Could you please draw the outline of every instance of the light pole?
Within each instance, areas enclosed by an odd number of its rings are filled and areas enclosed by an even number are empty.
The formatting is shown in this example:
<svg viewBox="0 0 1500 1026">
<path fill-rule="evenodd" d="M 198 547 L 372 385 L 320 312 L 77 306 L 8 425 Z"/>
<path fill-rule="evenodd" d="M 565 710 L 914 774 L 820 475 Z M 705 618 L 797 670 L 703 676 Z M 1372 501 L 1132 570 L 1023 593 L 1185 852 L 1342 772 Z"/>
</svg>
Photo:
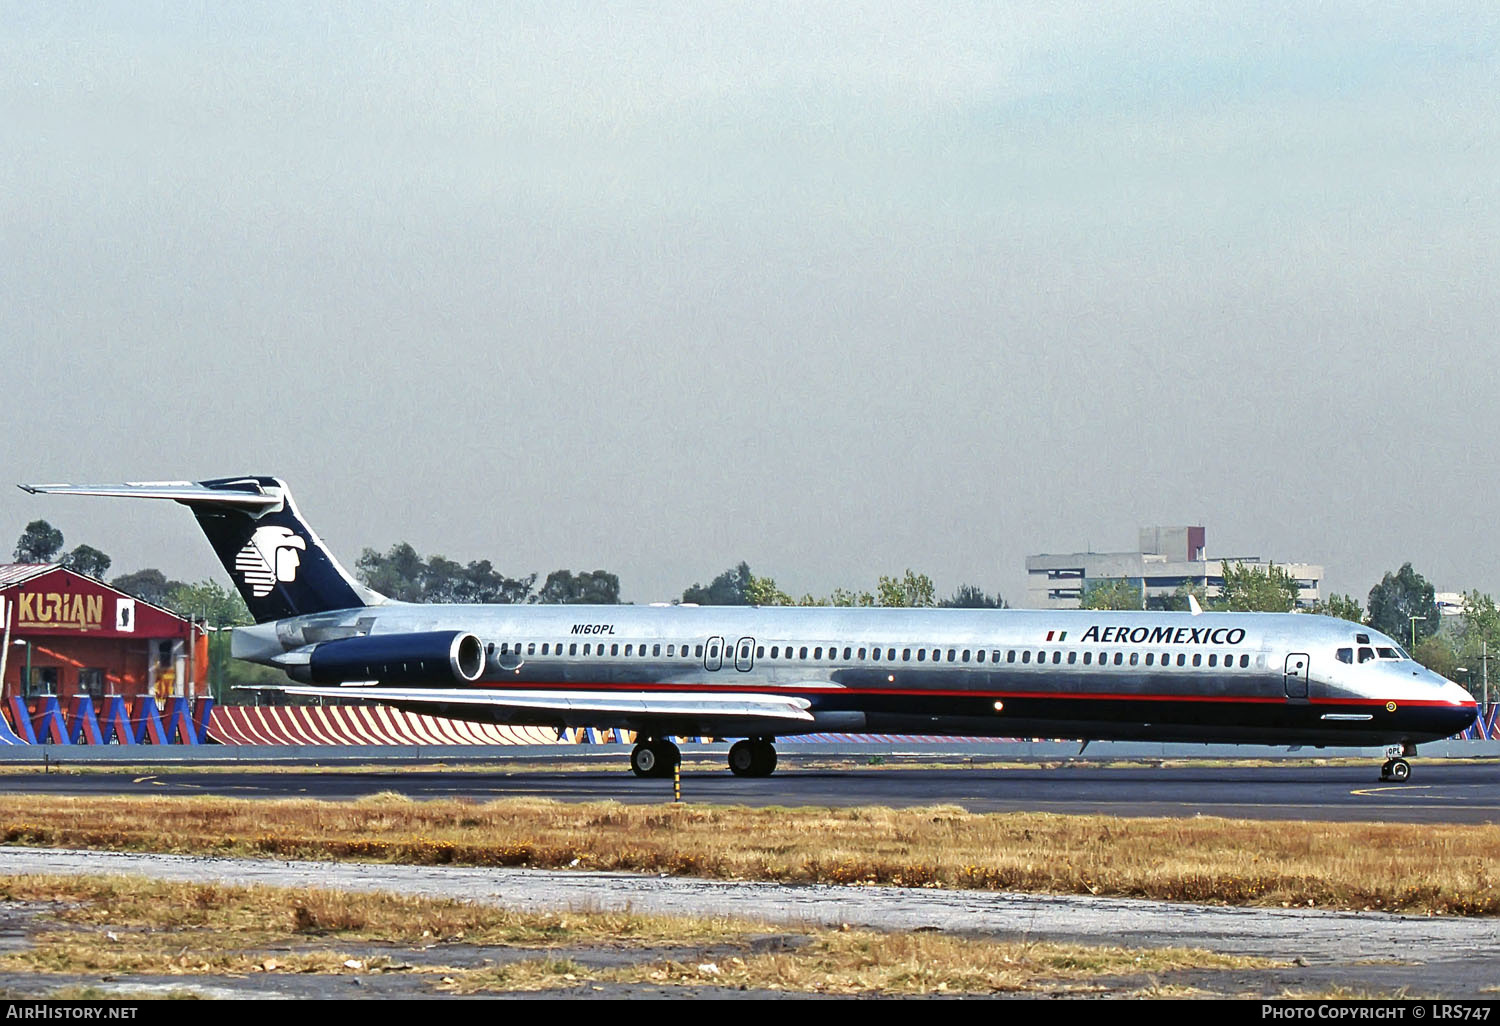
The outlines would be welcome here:
<svg viewBox="0 0 1500 1026">
<path fill-rule="evenodd" d="M 1429 619 L 1424 615 L 1422 616 L 1409 616 L 1408 618 L 1411 622 L 1411 645 L 1414 650 L 1416 645 L 1415 625 L 1417 621 Z"/>
<path fill-rule="evenodd" d="M 1455 672 L 1462 672 L 1466 674 L 1467 683 L 1466 688 L 1472 697 L 1472 670 L 1463 666 L 1455 666 Z"/>
</svg>

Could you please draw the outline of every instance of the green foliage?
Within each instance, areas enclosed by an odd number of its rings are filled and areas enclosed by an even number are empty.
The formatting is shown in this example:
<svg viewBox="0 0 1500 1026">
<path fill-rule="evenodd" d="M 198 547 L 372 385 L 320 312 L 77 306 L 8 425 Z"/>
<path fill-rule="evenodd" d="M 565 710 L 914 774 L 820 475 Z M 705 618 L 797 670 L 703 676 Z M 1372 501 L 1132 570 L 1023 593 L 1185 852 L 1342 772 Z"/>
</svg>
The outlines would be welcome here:
<svg viewBox="0 0 1500 1026">
<path fill-rule="evenodd" d="M 999 594 L 991 596 L 975 585 L 966 584 L 959 586 L 951 597 L 938 602 L 939 607 L 952 608 L 977 608 L 998 609 L 1007 608 L 1007 604 Z"/>
<path fill-rule="evenodd" d="M 1139 610 L 1143 608 L 1143 588 L 1138 582 L 1122 578 L 1090 581 L 1086 582 L 1079 608 L 1099 610 Z"/>
<path fill-rule="evenodd" d="M 1500 655 L 1500 613 L 1492 596 L 1475 591 L 1464 594 L 1463 609 L 1455 639 L 1458 656 L 1462 664 L 1473 671 L 1469 678 L 1460 682 L 1467 684 L 1472 680 L 1471 691 L 1482 692 L 1483 669 L 1488 659 Z"/>
<path fill-rule="evenodd" d="M 212 580 L 207 579 L 195 584 L 177 583 L 172 587 L 163 604 L 184 617 L 205 619 L 211 627 L 220 628 L 246 625 L 254 622 L 243 599 L 237 591 L 228 590 Z"/>
<path fill-rule="evenodd" d="M 64 537 L 61 531 L 53 527 L 46 520 L 37 520 L 29 523 L 19 538 L 13 556 L 14 560 L 19 563 L 51 563 L 63 547 Z"/>
<path fill-rule="evenodd" d="M 849 591 L 841 587 L 835 589 L 824 604 L 841 607 L 872 607 L 876 605 L 875 595 L 867 591 Z"/>
<path fill-rule="evenodd" d="M 567 570 L 557 570 L 550 574 L 534 600 L 541 603 L 574 604 L 619 604 L 619 580 L 617 575 L 601 570 L 589 572 L 581 571 L 576 575 Z"/>
<path fill-rule="evenodd" d="M 1208 604 L 1205 587 L 1197 582 L 1187 582 L 1179 586 L 1170 596 L 1148 596 L 1145 608 L 1155 611 L 1190 611 L 1189 595 L 1196 598 L 1201 608 L 1206 608 Z"/>
<path fill-rule="evenodd" d="M 876 593 L 878 605 L 888 607 L 932 607 L 936 605 L 934 584 L 926 574 L 917 574 L 908 568 L 902 578 L 895 578 L 882 575 L 879 579 Z"/>
<path fill-rule="evenodd" d="M 1433 633 L 1420 638 L 1410 652 L 1413 658 L 1427 668 L 1451 680 L 1457 676 L 1456 669 L 1459 664 L 1458 654 L 1452 642 L 1442 635 Z"/>
<path fill-rule="evenodd" d="M 61 565 L 88 576 L 102 580 L 110 567 L 112 560 L 107 554 L 91 546 L 81 544 L 60 560 Z"/>
<path fill-rule="evenodd" d="M 516 579 L 509 578 L 495 570 L 487 559 L 463 565 L 437 554 L 425 561 L 409 543 L 394 544 L 385 555 L 369 548 L 363 550 L 356 564 L 357 575 L 367 586 L 398 601 L 426 603 L 520 603 L 530 599 L 537 574 Z"/>
<path fill-rule="evenodd" d="M 1344 594 L 1334 594 L 1325 599 L 1315 602 L 1309 612 L 1343 619 L 1360 624 L 1364 623 L 1364 612 L 1358 601 L 1351 596 Z"/>
<path fill-rule="evenodd" d="M 707 586 L 695 584 L 683 592 L 681 602 L 702 605 L 746 605 L 751 604 L 747 594 L 752 577 L 748 564 L 742 561 L 739 565 L 722 573 Z"/>
<path fill-rule="evenodd" d="M 116 577 L 110 582 L 111 586 L 144 601 L 160 606 L 169 607 L 170 597 L 174 590 L 188 586 L 179 581 L 167 579 L 159 569 L 148 568 Z"/>
<path fill-rule="evenodd" d="M 1221 563 L 1221 573 L 1225 584 L 1214 604 L 1215 609 L 1226 611 L 1288 612 L 1296 608 L 1299 589 L 1294 579 L 1281 567 L 1273 564 L 1263 568 L 1256 566 L 1248 567 L 1238 561 L 1232 569 L 1226 561 Z"/>
<path fill-rule="evenodd" d="M 1381 582 L 1371 589 L 1368 599 L 1368 623 L 1372 627 L 1415 648 L 1417 644 L 1412 641 L 1414 629 L 1417 642 L 1435 633 L 1440 625 L 1440 615 L 1436 606 L 1434 588 L 1407 562 L 1395 573 L 1386 573 Z"/>
<path fill-rule="evenodd" d="M 789 606 L 797 604 L 790 596 L 779 588 L 773 578 L 751 575 L 745 591 L 745 595 L 749 604 L 759 606 Z"/>
</svg>

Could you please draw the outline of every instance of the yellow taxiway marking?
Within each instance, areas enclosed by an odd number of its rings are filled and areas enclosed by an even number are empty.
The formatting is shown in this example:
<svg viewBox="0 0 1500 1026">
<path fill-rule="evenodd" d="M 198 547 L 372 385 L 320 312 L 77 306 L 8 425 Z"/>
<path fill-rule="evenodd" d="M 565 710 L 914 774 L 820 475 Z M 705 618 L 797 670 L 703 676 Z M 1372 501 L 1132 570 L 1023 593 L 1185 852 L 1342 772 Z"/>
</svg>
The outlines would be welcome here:
<svg viewBox="0 0 1500 1026">
<path fill-rule="evenodd" d="M 1382 792 L 1401 791 L 1430 790 L 1433 785 L 1391 785 L 1352 790 L 1351 794 L 1361 796 L 1374 796 Z M 1462 796 L 1454 795 L 1427 795 L 1426 797 L 1438 800 L 1465 800 Z"/>
</svg>

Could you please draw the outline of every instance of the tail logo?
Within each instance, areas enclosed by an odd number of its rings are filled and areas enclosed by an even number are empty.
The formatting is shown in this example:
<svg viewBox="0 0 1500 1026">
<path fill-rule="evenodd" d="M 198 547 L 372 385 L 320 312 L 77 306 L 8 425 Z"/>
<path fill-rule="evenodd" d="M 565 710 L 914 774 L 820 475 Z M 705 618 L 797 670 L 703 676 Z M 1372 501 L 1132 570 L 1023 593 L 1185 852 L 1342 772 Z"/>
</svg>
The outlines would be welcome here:
<svg viewBox="0 0 1500 1026">
<path fill-rule="evenodd" d="M 307 549 L 306 540 L 286 527 L 266 526 L 256 530 L 248 542 L 236 555 L 234 566 L 256 598 L 271 594 L 278 582 L 294 582 L 301 562 L 298 551 Z"/>
</svg>

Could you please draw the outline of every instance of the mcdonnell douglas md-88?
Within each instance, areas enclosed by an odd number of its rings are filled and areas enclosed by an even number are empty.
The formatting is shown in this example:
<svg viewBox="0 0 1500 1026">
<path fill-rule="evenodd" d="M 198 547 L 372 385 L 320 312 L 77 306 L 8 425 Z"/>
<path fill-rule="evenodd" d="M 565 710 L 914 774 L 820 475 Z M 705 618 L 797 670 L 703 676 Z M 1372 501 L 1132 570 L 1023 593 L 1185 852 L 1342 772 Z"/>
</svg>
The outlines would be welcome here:
<svg viewBox="0 0 1500 1026">
<path fill-rule="evenodd" d="M 816 732 L 846 732 L 1388 747 L 1382 778 L 1407 779 L 1416 743 L 1452 736 L 1475 720 L 1477 704 L 1464 689 L 1418 664 L 1392 639 L 1357 623 L 1310 614 L 755 607 L 405 604 L 362 586 L 342 567 L 304 520 L 283 481 L 256 476 L 194 482 L 20 486 L 29 492 L 167 499 L 191 508 L 257 623 L 233 630 L 232 656 L 281 669 L 297 684 L 271 687 L 287 694 L 373 701 L 417 712 L 476 721 L 561 727 L 623 728 L 637 733 L 631 766 L 641 776 L 670 775 L 680 756 L 672 736 L 743 737 L 729 749 L 729 766 L 738 775 L 767 776 L 776 768 L 775 737 Z"/>
</svg>

